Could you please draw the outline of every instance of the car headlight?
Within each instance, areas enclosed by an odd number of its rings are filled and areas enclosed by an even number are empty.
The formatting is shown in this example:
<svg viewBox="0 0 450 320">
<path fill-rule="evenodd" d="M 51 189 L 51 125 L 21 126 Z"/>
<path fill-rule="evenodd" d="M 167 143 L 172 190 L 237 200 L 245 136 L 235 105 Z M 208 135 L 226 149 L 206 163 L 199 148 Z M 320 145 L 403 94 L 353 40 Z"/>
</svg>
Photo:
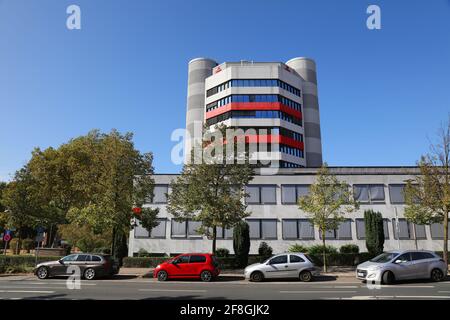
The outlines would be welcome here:
<svg viewBox="0 0 450 320">
<path fill-rule="evenodd" d="M 382 268 L 382 266 L 376 266 L 372 267 L 368 270 L 369 272 L 372 271 L 376 271 Z"/>
<path fill-rule="evenodd" d="M 156 269 L 161 267 L 159 266 L 161 265 L 158 265 L 157 264 Z"/>
</svg>

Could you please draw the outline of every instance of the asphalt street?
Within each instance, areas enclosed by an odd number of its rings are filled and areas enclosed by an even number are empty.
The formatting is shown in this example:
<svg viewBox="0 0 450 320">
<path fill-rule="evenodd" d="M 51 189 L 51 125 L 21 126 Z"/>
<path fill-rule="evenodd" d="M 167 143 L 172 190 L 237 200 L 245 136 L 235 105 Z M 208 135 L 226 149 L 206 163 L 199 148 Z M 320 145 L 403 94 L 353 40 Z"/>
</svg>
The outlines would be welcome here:
<svg viewBox="0 0 450 320">
<path fill-rule="evenodd" d="M 81 280 L 79 288 L 74 287 L 73 282 L 67 287 L 67 278 L 58 278 L 39 280 L 33 276 L 12 276 L 0 278 L 0 299 L 18 300 L 23 299 L 40 299 L 44 300 L 61 299 L 74 300 L 95 299 L 118 299 L 122 300 L 133 299 L 213 299 L 274 300 L 343 299 L 357 300 L 362 299 L 429 299 L 450 300 L 450 279 L 438 283 L 423 281 L 405 282 L 387 286 L 371 287 L 351 277 L 336 278 L 332 277 L 323 278 L 313 282 L 307 283 L 289 280 L 280 280 L 257 283 L 251 283 L 239 277 L 222 277 L 215 282 L 205 283 L 195 280 L 158 282 L 154 279 L 137 278 L 123 276 L 111 279 L 100 279 L 91 281 Z"/>
</svg>

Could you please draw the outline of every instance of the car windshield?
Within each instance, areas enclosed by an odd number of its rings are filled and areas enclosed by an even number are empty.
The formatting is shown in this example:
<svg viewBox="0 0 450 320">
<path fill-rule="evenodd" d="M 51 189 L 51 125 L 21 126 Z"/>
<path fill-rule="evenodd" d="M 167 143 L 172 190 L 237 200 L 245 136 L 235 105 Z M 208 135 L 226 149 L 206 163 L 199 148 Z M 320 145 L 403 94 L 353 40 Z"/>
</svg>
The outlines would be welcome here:
<svg viewBox="0 0 450 320">
<path fill-rule="evenodd" d="M 387 252 L 383 253 L 368 261 L 372 262 L 381 263 L 385 263 L 390 261 L 396 257 L 399 253 L 397 252 Z"/>
</svg>

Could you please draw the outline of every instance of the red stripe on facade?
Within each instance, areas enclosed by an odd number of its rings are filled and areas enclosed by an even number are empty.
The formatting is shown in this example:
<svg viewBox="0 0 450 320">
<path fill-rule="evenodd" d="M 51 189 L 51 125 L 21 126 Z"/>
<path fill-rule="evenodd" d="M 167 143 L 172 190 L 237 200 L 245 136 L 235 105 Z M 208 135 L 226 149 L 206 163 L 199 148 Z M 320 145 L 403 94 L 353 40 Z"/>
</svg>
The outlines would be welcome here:
<svg viewBox="0 0 450 320">
<path fill-rule="evenodd" d="M 233 102 L 206 113 L 206 120 L 232 110 L 273 110 L 282 111 L 290 115 L 300 119 L 302 118 L 302 113 L 299 111 L 291 108 L 279 102 Z"/>
<path fill-rule="evenodd" d="M 282 144 L 299 149 L 304 150 L 304 143 L 293 139 L 291 138 L 280 135 L 245 135 L 245 143 L 275 143 Z M 236 139 L 239 139 L 239 136 L 237 136 Z"/>
</svg>

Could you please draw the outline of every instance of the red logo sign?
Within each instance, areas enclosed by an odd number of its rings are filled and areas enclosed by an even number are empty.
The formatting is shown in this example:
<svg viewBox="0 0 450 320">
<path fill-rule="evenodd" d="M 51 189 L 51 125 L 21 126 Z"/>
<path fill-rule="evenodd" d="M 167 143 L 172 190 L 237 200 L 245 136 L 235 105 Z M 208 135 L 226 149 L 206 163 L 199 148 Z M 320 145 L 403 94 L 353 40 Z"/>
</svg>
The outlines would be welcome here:
<svg viewBox="0 0 450 320">
<path fill-rule="evenodd" d="M 141 214 L 142 209 L 140 207 L 136 207 L 132 209 L 135 214 Z"/>
<path fill-rule="evenodd" d="M 214 74 L 218 73 L 219 72 L 223 70 L 219 67 L 221 66 L 217 66 L 214 70 Z"/>
</svg>

